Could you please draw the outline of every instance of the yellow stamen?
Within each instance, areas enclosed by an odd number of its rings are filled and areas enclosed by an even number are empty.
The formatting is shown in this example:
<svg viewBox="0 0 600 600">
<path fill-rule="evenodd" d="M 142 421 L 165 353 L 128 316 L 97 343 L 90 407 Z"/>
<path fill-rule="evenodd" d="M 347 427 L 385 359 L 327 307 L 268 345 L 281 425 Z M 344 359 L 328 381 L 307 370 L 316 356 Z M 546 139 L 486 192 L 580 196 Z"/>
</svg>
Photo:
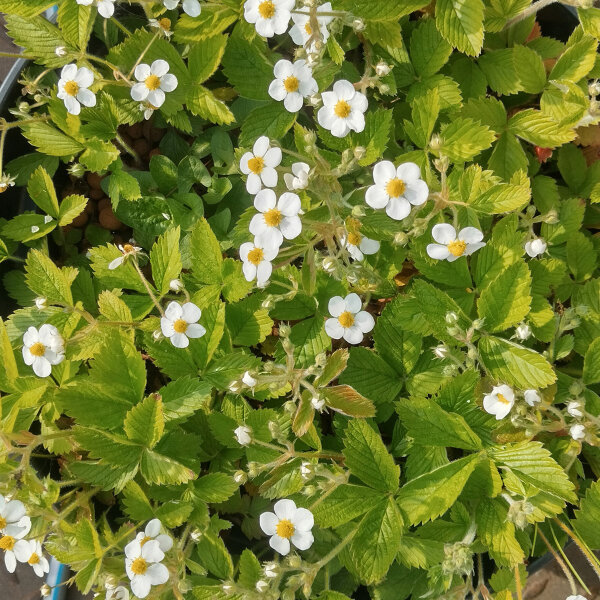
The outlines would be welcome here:
<svg viewBox="0 0 600 600">
<path fill-rule="evenodd" d="M 155 90 L 159 88 L 160 86 L 161 81 L 159 77 L 157 75 L 151 74 L 145 79 L 145 83 L 146 87 L 150 90 Z"/>
<path fill-rule="evenodd" d="M 141 547 L 142 546 L 147 542 L 153 539 L 149 536 L 145 536 L 140 542 Z"/>
<path fill-rule="evenodd" d="M 27 562 L 31 565 L 32 565 L 36 564 L 40 562 L 40 558 L 38 554 L 34 552 L 30 557 Z"/>
<path fill-rule="evenodd" d="M 510 401 L 506 399 L 504 395 L 500 393 L 497 394 L 497 399 L 502 403 L 507 405 L 510 404 Z"/>
<path fill-rule="evenodd" d="M 41 342 L 37 342 L 30 346 L 29 351 L 33 356 L 35 356 L 39 357 L 44 356 L 45 352 L 45 347 Z"/>
<path fill-rule="evenodd" d="M 388 182 L 386 189 L 386 193 L 392 198 L 397 198 L 401 196 L 405 192 L 406 186 L 403 180 L 395 178 Z"/>
<path fill-rule="evenodd" d="M 68 95 L 72 96 L 76 96 L 79 90 L 79 85 L 74 81 L 67 81 L 64 86 L 64 90 Z"/>
<path fill-rule="evenodd" d="M 131 244 L 125 244 L 123 247 L 123 252 L 127 254 L 132 253 L 133 253 L 135 249 L 134 248 Z"/>
<path fill-rule="evenodd" d="M 309 23 L 308 21 L 305 25 L 305 31 L 309 36 L 312 35 L 312 28 Z"/>
<path fill-rule="evenodd" d="M 264 257 L 264 251 L 260 248 L 253 248 L 248 254 L 247 258 L 249 262 L 257 266 L 262 262 Z"/>
<path fill-rule="evenodd" d="M 188 324 L 185 320 L 181 319 L 179 319 L 174 322 L 173 327 L 176 333 L 183 333 L 187 330 Z"/>
<path fill-rule="evenodd" d="M 285 90 L 289 93 L 296 92 L 298 89 L 299 85 L 299 81 L 297 77 L 293 76 L 289 76 L 283 82 Z"/>
<path fill-rule="evenodd" d="M 14 537 L 10 536 L 3 536 L 0 540 L 0 549 L 4 550 L 5 551 L 11 551 L 16 543 L 16 539 Z"/>
<path fill-rule="evenodd" d="M 351 312 L 347 311 L 344 311 L 338 318 L 339 323 L 343 326 L 341 327 L 347 328 L 351 327 L 354 323 L 354 316 Z"/>
<path fill-rule="evenodd" d="M 465 251 L 467 245 L 465 241 L 459 240 L 454 240 L 447 245 L 448 251 L 454 256 L 459 257 L 463 255 Z"/>
<path fill-rule="evenodd" d="M 1 516 L 0 517 L 0 530 L 5 528 L 7 525 L 7 523 L 6 519 Z"/>
<path fill-rule="evenodd" d="M 286 519 L 281 519 L 278 523 L 276 527 L 276 531 L 278 536 L 283 538 L 290 539 L 293 535 L 295 530 L 294 526 L 290 521 Z"/>
<path fill-rule="evenodd" d="M 8 185 L 6 183 L 2 182 L 0 184 L 0 193 L 2 193 L 8 189 Z"/>
<path fill-rule="evenodd" d="M 339 100 L 336 104 L 334 108 L 334 114 L 340 118 L 346 118 L 350 115 L 351 111 L 351 106 L 344 100 Z"/>
<path fill-rule="evenodd" d="M 248 160 L 248 167 L 251 172 L 257 175 L 261 173 L 265 165 L 263 158 L 259 157 L 254 157 Z"/>
<path fill-rule="evenodd" d="M 158 20 L 158 25 L 159 23 L 160 27 L 167 31 L 170 30 L 171 24 L 171 20 L 165 17 Z"/>
<path fill-rule="evenodd" d="M 275 227 L 279 225 L 282 219 L 282 212 L 274 208 L 269 210 L 264 213 L 264 219 L 266 224 L 270 227 Z"/>
<path fill-rule="evenodd" d="M 361 235 L 357 233 L 349 233 L 348 236 L 348 243 L 352 245 L 357 246 L 359 245 L 362 239 Z"/>
<path fill-rule="evenodd" d="M 268 19 L 272 18 L 275 14 L 276 10 L 273 0 L 265 0 L 259 4 L 258 9 L 260 16 L 264 19 Z"/>
<path fill-rule="evenodd" d="M 137 557 L 133 562 L 131 566 L 131 570 L 134 574 L 139 575 L 144 575 L 148 568 L 147 562 L 141 557 Z"/>
</svg>

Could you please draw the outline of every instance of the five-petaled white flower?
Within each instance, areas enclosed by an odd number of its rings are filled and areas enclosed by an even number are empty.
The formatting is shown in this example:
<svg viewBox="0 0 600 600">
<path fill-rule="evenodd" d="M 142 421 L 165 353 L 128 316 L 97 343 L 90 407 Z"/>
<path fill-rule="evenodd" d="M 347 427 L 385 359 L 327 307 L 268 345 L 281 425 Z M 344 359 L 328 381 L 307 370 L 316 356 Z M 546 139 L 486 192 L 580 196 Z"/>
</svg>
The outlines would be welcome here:
<svg viewBox="0 0 600 600">
<path fill-rule="evenodd" d="M 247 0 L 244 4 L 244 17 L 247 22 L 254 24 L 258 34 L 264 37 L 271 37 L 276 34 L 281 34 L 286 31 L 290 18 L 292 9 L 294 8 L 295 0 Z"/>
<path fill-rule="evenodd" d="M 77 68 L 76 64 L 69 64 L 62 67 L 60 78 L 58 82 L 58 88 L 57 97 L 63 101 L 68 112 L 74 115 L 79 115 L 81 110 L 81 104 L 87 107 L 95 106 L 96 102 L 96 95 L 88 89 L 92 85 L 94 78 L 92 71 L 85 67 Z"/>
<path fill-rule="evenodd" d="M 183 0 L 182 5 L 183 11 L 188 15 L 192 17 L 198 17 L 201 13 L 201 6 L 199 0 Z M 163 0 L 164 6 L 169 10 L 177 8 L 180 0 Z"/>
<path fill-rule="evenodd" d="M 307 52 L 312 53 L 317 50 L 315 40 L 309 44 L 309 42 L 314 33 L 310 23 L 310 17 L 308 12 L 304 14 L 298 13 L 292 13 L 292 20 L 294 24 L 290 30 L 289 33 L 294 43 L 300 46 L 306 46 Z M 323 16 L 319 16 L 319 13 L 327 13 L 332 11 L 332 6 L 330 2 L 326 2 L 317 8 L 317 20 L 323 44 L 325 44 L 330 36 L 327 27 L 334 17 L 330 15 Z"/>
<path fill-rule="evenodd" d="M 496 420 L 500 420 L 507 416 L 513 407 L 515 398 L 513 390 L 507 384 L 503 384 L 499 386 L 494 386 L 491 392 L 484 396 L 483 405 L 485 411 L 495 416 Z"/>
<path fill-rule="evenodd" d="M 318 123 L 324 128 L 331 131 L 332 135 L 339 138 L 344 137 L 351 131 L 360 132 L 365 129 L 365 120 L 364 113 L 368 107 L 367 97 L 362 93 L 357 91 L 348 80 L 339 80 L 333 86 L 333 91 L 322 92 L 323 105 L 319 110 L 317 114 Z"/>
<path fill-rule="evenodd" d="M 169 535 L 161 533 L 162 524 L 160 520 L 155 518 L 148 522 L 143 533 L 139 532 L 135 538 L 142 546 L 150 540 L 156 540 L 159 544 L 160 549 L 164 552 L 169 551 L 173 545 L 173 540 Z"/>
<path fill-rule="evenodd" d="M 247 175 L 246 189 L 250 194 L 255 195 L 260 191 L 263 185 L 269 188 L 276 187 L 278 180 L 278 175 L 275 169 L 281 162 L 282 158 L 282 153 L 280 148 L 276 147 L 271 148 L 268 136 L 261 136 L 254 143 L 252 152 L 246 152 L 242 157 L 240 161 L 240 170 Z"/>
<path fill-rule="evenodd" d="M 301 162 L 296 162 L 291 165 L 292 173 L 284 173 L 284 180 L 289 191 L 292 191 L 301 189 L 305 189 L 308 185 L 308 180 L 310 172 L 310 167 L 307 163 Z"/>
<path fill-rule="evenodd" d="M 38 541 L 21 539 L 16 542 L 14 548 L 14 553 L 18 561 L 24 563 L 31 565 L 35 573 L 39 577 L 43 577 L 45 573 L 49 573 L 49 562 L 43 555 L 42 544 Z"/>
<path fill-rule="evenodd" d="M 25 508 L 22 502 L 15 500 L 7 501 L 5 497 L 0 494 L 0 550 L 5 551 L 4 559 L 7 570 L 12 574 L 15 570 L 17 561 L 16 556 L 14 551 L 17 541 L 23 538 L 29 533 L 31 526 L 31 521 L 29 517 L 25 515 Z"/>
<path fill-rule="evenodd" d="M 373 316 L 368 312 L 361 310 L 362 306 L 362 302 L 359 296 L 354 293 L 350 293 L 344 298 L 337 296 L 330 298 L 328 305 L 328 309 L 333 318 L 326 319 L 325 328 L 327 334 L 334 339 L 338 339 L 342 338 L 351 344 L 358 344 L 362 342 L 364 335 L 372 330 L 375 324 Z"/>
<path fill-rule="evenodd" d="M 171 92 L 177 88 L 178 82 L 176 76 L 168 72 L 170 67 L 166 61 L 161 59 L 157 59 L 151 65 L 143 64 L 138 65 L 133 73 L 139 83 L 134 84 L 131 90 L 131 97 L 136 101 L 145 101 L 156 108 L 162 106 L 165 100 L 165 92 Z"/>
<path fill-rule="evenodd" d="M 150 540 L 142 545 L 139 541 L 135 540 L 125 546 L 125 565 L 127 574 L 131 581 L 131 588 L 134 595 L 139 598 L 145 598 L 149 593 L 152 586 L 165 583 L 169 577 L 169 572 L 166 566 L 160 563 L 164 557 L 164 552 L 160 549 L 159 542 L 155 540 Z"/>
<path fill-rule="evenodd" d="M 257 240 L 254 243 L 250 242 L 243 243 L 240 247 L 240 257 L 243 262 L 242 271 L 247 281 L 252 281 L 256 279 L 258 287 L 262 287 L 266 284 L 270 277 L 272 272 L 272 266 L 271 261 L 275 259 L 278 253 L 278 246 L 268 246 Z"/>
<path fill-rule="evenodd" d="M 533 389 L 528 389 L 524 391 L 524 397 L 525 401 L 528 405 L 533 407 L 536 404 L 541 402 L 541 397 L 538 391 Z"/>
<path fill-rule="evenodd" d="M 251 429 L 246 426 L 238 426 L 234 431 L 234 435 L 238 443 L 243 446 L 246 446 L 250 444 L 252 440 L 251 435 Z"/>
<path fill-rule="evenodd" d="M 199 338 L 205 335 L 206 329 L 197 322 L 201 316 L 201 309 L 192 302 L 187 302 L 182 305 L 172 300 L 168 305 L 165 311 L 165 315 L 161 319 L 161 330 L 164 336 L 169 338 L 174 347 L 181 348 L 186 348 L 189 344 L 189 338 Z"/>
<path fill-rule="evenodd" d="M 420 206 L 428 199 L 429 189 L 426 182 L 422 180 L 419 166 L 412 162 L 403 163 L 396 168 L 391 161 L 384 160 L 376 164 L 373 170 L 374 184 L 367 189 L 365 196 L 366 203 L 374 209 L 380 209 L 385 208 L 387 215 L 396 220 L 402 220 L 411 213 L 411 205 Z"/>
<path fill-rule="evenodd" d="M 129 590 L 125 586 L 120 585 L 113 588 L 108 589 L 106 595 L 106 600 L 129 600 L 130 596 Z"/>
<path fill-rule="evenodd" d="M 113 270 L 117 268 L 122 265 L 128 256 L 136 255 L 138 253 L 143 249 L 133 245 L 129 243 L 123 245 L 119 244 L 118 247 L 122 254 L 122 255 L 112 260 L 108 265 L 108 270 Z"/>
<path fill-rule="evenodd" d="M 380 242 L 366 237 L 357 232 L 350 232 L 340 240 L 342 247 L 345 247 L 352 258 L 359 261 L 363 259 L 365 255 L 372 255 L 379 251 L 380 246 Z"/>
<path fill-rule="evenodd" d="M 280 554 L 287 555 L 291 548 L 290 543 L 300 550 L 307 550 L 312 544 L 314 540 L 311 530 L 314 524 L 313 514 L 307 509 L 297 507 L 293 501 L 288 499 L 278 500 L 274 505 L 273 512 L 262 513 L 259 520 L 260 526 L 265 534 L 270 536 L 269 545 Z"/>
<path fill-rule="evenodd" d="M 455 228 L 451 225 L 442 223 L 434 226 L 432 230 L 432 237 L 437 243 L 427 245 L 427 253 L 432 259 L 446 260 L 453 262 L 463 255 L 467 256 L 486 245 L 486 243 L 482 242 L 483 236 L 482 232 L 473 227 L 462 228 L 457 235 Z"/>
<path fill-rule="evenodd" d="M 51 369 L 53 365 L 57 365 L 64 360 L 64 342 L 57 329 L 53 325 L 45 324 L 38 329 L 32 326 L 28 328 L 23 337 L 23 345 L 22 353 L 25 364 L 32 367 L 35 374 L 40 377 L 48 377 L 51 373 Z"/>
<path fill-rule="evenodd" d="M 171 28 L 171 21 L 168 17 L 164 17 L 159 19 L 149 19 L 149 23 L 150 27 L 157 29 L 159 33 L 160 33 L 169 39 L 174 33 Z"/>
<path fill-rule="evenodd" d="M 298 195 L 291 192 L 283 192 L 278 201 L 274 191 L 270 189 L 263 189 L 255 196 L 254 206 L 260 213 L 253 216 L 249 226 L 249 232 L 256 236 L 256 242 L 267 247 L 279 247 L 282 243 L 284 238 L 290 240 L 295 238 L 301 233 L 302 223 L 298 215 L 301 209 L 301 203 Z"/>
<path fill-rule="evenodd" d="M 274 74 L 275 78 L 271 83 L 268 89 L 269 96 L 278 101 L 283 100 L 285 109 L 289 112 L 298 112 L 302 107 L 304 98 L 318 92 L 318 86 L 315 80 L 312 76 L 312 70 L 307 64 L 305 60 L 298 60 L 293 63 L 284 59 L 280 59 L 274 66 Z"/>
<path fill-rule="evenodd" d="M 524 247 L 527 254 L 532 258 L 534 258 L 545 253 L 547 248 L 547 243 L 541 238 L 536 238 L 525 243 Z"/>
<path fill-rule="evenodd" d="M 584 425 L 580 424 L 575 424 L 570 427 L 569 433 L 573 440 L 578 441 L 584 440 L 586 436 L 586 431 Z"/>
<path fill-rule="evenodd" d="M 95 4 L 96 4 L 98 11 L 101 16 L 105 18 L 109 18 L 113 16 L 114 12 L 114 4 L 115 0 L 96 0 Z M 81 5 L 88 6 L 92 4 L 94 0 L 76 0 L 77 4 Z"/>
</svg>

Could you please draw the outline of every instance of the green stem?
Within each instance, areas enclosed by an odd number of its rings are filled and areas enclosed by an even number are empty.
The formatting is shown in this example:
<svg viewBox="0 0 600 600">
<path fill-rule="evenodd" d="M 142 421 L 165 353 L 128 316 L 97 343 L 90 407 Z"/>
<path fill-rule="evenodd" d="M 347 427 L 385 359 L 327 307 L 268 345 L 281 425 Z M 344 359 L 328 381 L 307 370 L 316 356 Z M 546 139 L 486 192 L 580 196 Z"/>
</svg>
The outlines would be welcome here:
<svg viewBox="0 0 600 600">
<path fill-rule="evenodd" d="M 125 151 L 133 157 L 135 162 L 137 166 L 142 166 L 142 161 L 139 155 L 131 146 L 127 144 L 119 133 L 117 133 L 115 138 Z"/>
<path fill-rule="evenodd" d="M 523 20 L 536 13 L 540 10 L 553 3 L 558 0 L 539 0 L 531 5 L 519 14 L 508 21 L 507 22 L 502 30 L 505 30 L 511 27 L 517 23 Z"/>
<path fill-rule="evenodd" d="M 572 576 L 569 570 L 564 562 L 550 543 L 539 527 L 536 527 L 537 535 L 539 535 L 542 540 L 547 547 L 549 551 L 552 555 L 554 559 L 561 568 L 567 579 L 573 594 L 576 594 L 577 592 L 576 586 Z"/>
<path fill-rule="evenodd" d="M 584 555 L 600 581 L 600 571 L 598 559 L 594 555 L 574 532 L 557 518 L 552 519 L 573 541 Z"/>
<path fill-rule="evenodd" d="M 138 58 L 128 74 L 128 79 L 130 79 L 134 72 L 136 68 L 141 62 L 148 51 L 152 45 L 160 35 L 160 31 L 158 31 L 153 37 L 144 49 Z"/>
<path fill-rule="evenodd" d="M 326 555 L 318 562 L 313 564 L 312 567 L 315 571 L 318 571 L 332 560 L 336 556 L 341 552 L 346 545 L 350 542 L 356 533 L 358 529 L 354 529 L 341 540 L 339 544 L 335 547 Z"/>
<path fill-rule="evenodd" d="M 125 33 L 128 37 L 132 35 L 132 33 L 114 17 L 109 18 L 119 29 Z"/>
<path fill-rule="evenodd" d="M 165 316 L 164 312 L 161 306 L 158 302 L 154 294 L 151 289 L 149 284 L 147 280 L 143 274 L 139 266 L 135 257 L 133 257 L 133 264 L 149 296 L 163 318 Z"/>
</svg>

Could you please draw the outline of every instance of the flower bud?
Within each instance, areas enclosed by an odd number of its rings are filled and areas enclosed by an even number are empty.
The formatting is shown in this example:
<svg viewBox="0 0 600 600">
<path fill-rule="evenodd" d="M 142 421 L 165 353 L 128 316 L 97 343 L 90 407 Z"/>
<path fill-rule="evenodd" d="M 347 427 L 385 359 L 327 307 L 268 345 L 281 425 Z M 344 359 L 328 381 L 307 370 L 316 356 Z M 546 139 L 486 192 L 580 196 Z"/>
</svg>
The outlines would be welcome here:
<svg viewBox="0 0 600 600">
<path fill-rule="evenodd" d="M 85 168 L 79 163 L 74 163 L 68 167 L 68 173 L 73 176 L 77 178 L 81 178 L 84 176 L 85 172 Z"/>
<path fill-rule="evenodd" d="M 389 93 L 391 88 L 390 87 L 388 84 L 381 84 L 378 86 L 380 93 L 384 94 L 388 94 Z"/>
<path fill-rule="evenodd" d="M 290 400 L 284 403 L 283 407 L 285 412 L 288 412 L 289 414 L 293 414 L 296 412 L 297 408 L 296 404 L 294 401 Z"/>
<path fill-rule="evenodd" d="M 36 298 L 35 299 L 35 305 L 38 310 L 42 310 L 46 308 L 47 303 L 47 299 L 44 297 L 38 297 Z"/>
<path fill-rule="evenodd" d="M 279 336 L 284 338 L 288 338 L 290 336 L 291 332 L 291 328 L 289 325 L 285 324 L 281 324 L 279 327 Z"/>
<path fill-rule="evenodd" d="M 441 138 L 438 134 L 434 134 L 430 139 L 429 145 L 430 149 L 434 151 L 438 151 L 441 147 L 442 143 L 442 139 Z"/>
<path fill-rule="evenodd" d="M 375 67 L 375 71 L 376 73 L 379 77 L 383 77 L 389 74 L 391 70 L 391 67 L 385 61 L 381 60 L 380 60 Z"/>
<path fill-rule="evenodd" d="M 241 470 L 237 470 L 234 474 L 233 476 L 234 480 L 237 484 L 242 485 L 247 482 L 248 478 L 246 473 L 245 472 Z"/>
<path fill-rule="evenodd" d="M 449 352 L 448 349 L 445 345 L 441 344 L 433 349 L 433 352 L 436 357 L 436 358 L 441 359 L 446 358 Z"/>
<path fill-rule="evenodd" d="M 569 415 L 575 418 L 579 418 L 583 417 L 583 406 L 581 402 L 577 401 L 570 401 L 567 405 L 567 411 Z"/>
<path fill-rule="evenodd" d="M 458 367 L 454 364 L 443 366 L 442 373 L 445 377 L 451 377 L 457 374 Z"/>
<path fill-rule="evenodd" d="M 251 478 L 255 478 L 260 472 L 260 464 L 254 461 L 250 461 L 247 466 L 248 470 L 248 476 Z"/>
<path fill-rule="evenodd" d="M 551 210 L 543 216 L 543 221 L 548 224 L 554 224 L 558 223 L 558 219 L 559 220 L 557 211 L 553 209 L 554 210 Z"/>
<path fill-rule="evenodd" d="M 313 464 L 307 461 L 304 461 L 301 463 L 300 472 L 303 479 L 309 479 L 313 476 L 314 472 L 314 468 Z"/>
<path fill-rule="evenodd" d="M 483 318 L 481 319 L 475 319 L 472 323 L 472 327 L 476 330 L 478 330 L 482 328 L 484 324 L 484 320 Z"/>
<path fill-rule="evenodd" d="M 533 514 L 534 508 L 528 501 L 523 500 L 521 501 L 515 501 L 511 503 L 508 511 L 507 518 L 510 521 L 519 529 L 524 529 L 528 524 L 527 516 Z"/>
<path fill-rule="evenodd" d="M 222 590 L 226 595 L 230 595 L 233 594 L 233 586 L 229 584 L 223 584 L 222 586 Z"/>
<path fill-rule="evenodd" d="M 174 292 L 179 292 L 183 290 L 184 288 L 183 283 L 178 279 L 172 279 L 169 284 L 169 288 Z"/>
<path fill-rule="evenodd" d="M 18 110 L 22 113 L 29 113 L 30 107 L 30 105 L 26 102 L 20 102 L 18 106 Z"/>
<path fill-rule="evenodd" d="M 569 394 L 574 397 L 581 395 L 584 389 L 584 385 L 583 384 L 580 380 L 576 380 L 570 385 L 569 390 Z"/>
<path fill-rule="evenodd" d="M 269 584 L 267 582 L 263 580 L 259 580 L 256 584 L 256 589 L 259 593 L 263 593 L 264 592 L 269 588 Z"/>
<path fill-rule="evenodd" d="M 336 269 L 337 262 L 334 258 L 330 257 L 327 257 L 323 259 L 322 264 L 323 269 L 327 272 L 332 272 Z"/>
<path fill-rule="evenodd" d="M 365 24 L 363 20 L 359 18 L 353 20 L 352 26 L 355 32 L 362 32 L 365 28 Z"/>
<path fill-rule="evenodd" d="M 365 147 L 363 146 L 356 146 L 354 149 L 354 157 L 357 161 L 365 157 L 366 153 L 367 152 Z"/>
<path fill-rule="evenodd" d="M 313 408 L 319 412 L 321 412 L 323 409 L 325 405 L 325 400 L 317 397 L 313 397 L 311 400 L 311 404 Z"/>
<path fill-rule="evenodd" d="M 526 323 L 521 323 L 515 330 L 515 337 L 522 341 L 527 340 L 531 335 L 531 329 Z"/>
<path fill-rule="evenodd" d="M 588 85 L 588 92 L 590 96 L 596 96 L 600 94 L 600 85 L 597 80 L 595 81 L 594 81 Z"/>
<path fill-rule="evenodd" d="M 393 242 L 395 244 L 393 245 L 404 246 L 409 242 L 409 236 L 404 232 L 399 232 L 395 234 Z"/>
<path fill-rule="evenodd" d="M 449 325 L 455 324 L 457 323 L 459 319 L 458 315 L 454 312 L 450 312 L 446 313 L 445 318 L 446 323 L 451 324 Z"/>
<path fill-rule="evenodd" d="M 274 578 L 278 575 L 279 569 L 277 563 L 271 562 L 270 563 L 266 563 L 264 566 L 264 573 L 267 578 Z"/>
<path fill-rule="evenodd" d="M 43 584 L 40 589 L 40 592 L 42 597 L 46 597 L 50 596 L 52 592 L 52 588 L 47 584 Z"/>
<path fill-rule="evenodd" d="M 298 568 L 301 566 L 302 562 L 301 558 L 297 555 L 293 555 L 288 557 L 286 562 L 287 562 L 290 567 L 294 568 Z"/>
<path fill-rule="evenodd" d="M 158 330 L 155 330 L 152 334 L 154 340 L 157 341 L 161 339 L 162 337 L 162 332 L 159 328 Z"/>
<path fill-rule="evenodd" d="M 247 386 L 251 388 L 252 388 L 257 385 L 257 380 L 253 377 L 251 375 L 247 370 L 242 377 L 242 382 Z"/>
<path fill-rule="evenodd" d="M 55 48 L 55 52 L 56 56 L 61 57 L 65 56 L 67 53 L 67 52 L 64 46 L 59 46 Z"/>
</svg>

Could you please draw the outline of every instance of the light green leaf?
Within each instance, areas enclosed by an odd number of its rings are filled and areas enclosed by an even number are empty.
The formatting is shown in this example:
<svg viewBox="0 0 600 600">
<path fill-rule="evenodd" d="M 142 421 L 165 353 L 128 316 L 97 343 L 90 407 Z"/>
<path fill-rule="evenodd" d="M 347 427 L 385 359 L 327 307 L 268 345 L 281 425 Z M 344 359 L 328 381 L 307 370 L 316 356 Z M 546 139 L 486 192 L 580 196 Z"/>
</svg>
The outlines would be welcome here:
<svg viewBox="0 0 600 600">
<path fill-rule="evenodd" d="M 69 224 L 84 211 L 88 203 L 88 199 L 81 195 L 73 194 L 65 197 L 61 202 L 58 214 L 58 225 L 62 227 Z"/>
<path fill-rule="evenodd" d="M 209 473 L 199 478 L 194 484 L 194 492 L 201 500 L 207 503 L 219 503 L 224 502 L 231 497 L 238 488 L 238 484 L 234 481 L 233 476 L 218 472 L 213 473 Z"/>
<path fill-rule="evenodd" d="M 196 84 L 200 84 L 207 80 L 215 71 L 218 67 L 220 63 L 226 47 L 228 36 L 224 35 L 216 35 L 199 44 L 192 44 L 188 59 L 188 66 L 192 80 Z"/>
<path fill-rule="evenodd" d="M 442 141 L 440 149 L 440 153 L 448 157 L 451 161 L 458 162 L 463 162 L 470 160 L 482 151 L 490 147 L 495 138 L 494 132 L 487 127 L 476 122 L 469 118 L 457 118 L 442 129 L 441 133 Z"/>
<path fill-rule="evenodd" d="M 460 51 L 471 56 L 478 56 L 483 44 L 484 30 L 483 26 L 484 18 L 484 3 L 480 0 L 440 0 L 436 5 L 435 15 L 436 19 L 436 26 L 449 43 Z"/>
<path fill-rule="evenodd" d="M 239 141 L 240 145 L 248 146 L 253 144 L 260 136 L 265 135 L 273 139 L 281 139 L 293 125 L 296 119 L 296 114 L 286 110 L 283 103 L 274 102 L 256 108 L 250 112 L 242 125 Z"/>
<path fill-rule="evenodd" d="M 196 544 L 196 553 L 202 565 L 206 567 L 211 573 L 221 579 L 227 579 L 231 577 L 233 573 L 233 565 L 231 557 L 223 541 L 214 531 L 207 530 Z"/>
<path fill-rule="evenodd" d="M 188 109 L 195 115 L 203 118 L 213 123 L 221 125 L 229 125 L 235 121 L 235 117 L 226 104 L 217 98 L 213 92 L 203 86 L 199 86 L 191 88 L 186 101 Z"/>
<path fill-rule="evenodd" d="M 594 481 L 586 492 L 585 497 L 581 501 L 579 510 L 575 510 L 575 518 L 572 522 L 573 527 L 579 536 L 590 548 L 595 550 L 600 549 L 600 528 L 598 528 L 598 522 L 600 522 L 600 481 Z"/>
<path fill-rule="evenodd" d="M 413 31 L 410 41 L 410 54 L 412 63 L 418 76 L 422 77 L 426 77 L 437 73 L 446 63 L 452 51 L 452 47 L 440 34 L 436 27 L 434 19 L 421 20 L 419 24 Z"/>
<path fill-rule="evenodd" d="M 27 190 L 32 199 L 41 210 L 45 213 L 56 219 L 58 216 L 59 210 L 58 201 L 52 180 L 44 168 L 40 166 L 34 172 L 30 178 L 27 186 Z"/>
<path fill-rule="evenodd" d="M 124 430 L 130 440 L 138 443 L 148 448 L 153 448 L 158 442 L 162 436 L 164 431 L 164 420 L 162 399 L 156 395 L 152 394 L 139 403 L 132 407 L 127 414 L 124 423 Z"/>
<path fill-rule="evenodd" d="M 412 121 L 404 120 L 404 127 L 407 132 L 413 141 L 418 147 L 423 148 L 427 147 L 435 126 L 440 110 L 440 102 L 438 89 L 434 88 L 430 93 L 411 102 Z"/>
<path fill-rule="evenodd" d="M 203 41 L 220 34 L 239 18 L 239 11 L 237 5 L 235 8 L 231 6 L 218 4 L 207 4 L 202 7 L 202 11 L 200 15 L 196 17 L 191 17 L 185 14 L 181 14 L 177 21 L 175 28 L 174 40 L 179 43 L 187 44 L 193 42 Z"/>
<path fill-rule="evenodd" d="M 569 47 L 565 51 L 558 59 L 549 76 L 549 80 L 568 80 L 573 82 L 577 82 L 587 75 L 593 67 L 596 61 L 598 41 L 591 35 L 584 34 L 580 40 Z"/>
<path fill-rule="evenodd" d="M 583 371 L 583 380 L 586 385 L 589 385 L 600 382 L 600 338 L 596 339 L 589 345 L 585 355 Z"/>
<path fill-rule="evenodd" d="M 45 122 L 33 122 L 21 126 L 24 135 L 32 145 L 36 147 L 41 152 L 50 156 L 69 157 L 81 152 L 84 148 L 81 143 L 67 135 Z"/>
<path fill-rule="evenodd" d="M 57 21 L 63 36 L 68 43 L 75 48 L 85 52 L 92 30 L 96 15 L 91 6 L 86 6 L 78 3 L 74 0 L 63 0 L 58 7 Z"/>
<path fill-rule="evenodd" d="M 497 140 L 494 145 L 492 153 L 488 161 L 488 168 L 493 170 L 496 174 L 503 179 L 508 180 L 518 171 L 526 172 L 528 167 L 528 159 L 520 143 L 512 133 L 508 132 L 504 132 Z"/>
<path fill-rule="evenodd" d="M 200 218 L 197 222 L 190 235 L 190 248 L 192 260 L 192 275 L 199 283 L 206 284 L 221 284 L 221 272 L 223 260 L 219 243 L 206 219 Z"/>
<path fill-rule="evenodd" d="M 489 86 L 497 93 L 503 95 L 508 95 L 516 93 L 523 88 L 517 73 L 515 52 L 513 48 L 505 48 L 497 50 L 488 51 L 479 58 L 478 65 L 486 76 Z"/>
<path fill-rule="evenodd" d="M 169 230 L 160 236 L 152 248 L 150 254 L 150 260 L 152 267 L 152 274 L 155 286 L 161 296 L 165 294 L 169 291 L 170 282 L 178 278 L 182 268 L 180 251 L 179 250 L 179 241 L 180 231 L 178 226 Z"/>
<path fill-rule="evenodd" d="M 175 460 L 147 449 L 143 452 L 140 464 L 140 472 L 146 481 L 150 484 L 164 485 L 179 484 L 184 483 L 196 477 L 195 472 Z"/>
<path fill-rule="evenodd" d="M 483 499 L 477 507 L 476 519 L 478 537 L 488 549 L 491 556 L 497 564 L 513 567 L 523 562 L 524 558 L 524 553 L 515 536 L 515 525 L 507 519 L 508 507 L 505 502 L 495 499 Z"/>
<path fill-rule="evenodd" d="M 558 123 L 551 117 L 538 110 L 532 109 L 525 109 L 513 115 L 509 121 L 509 128 L 512 133 L 521 138 L 531 143 L 543 147 L 554 148 L 575 139 L 575 131 L 567 127 L 560 127 Z"/>
<path fill-rule="evenodd" d="M 326 388 L 321 391 L 321 395 L 326 401 L 327 407 L 346 416 L 353 417 L 371 417 L 375 416 L 375 408 L 374 404 L 351 387 L 346 385 L 339 385 Z"/>
<path fill-rule="evenodd" d="M 540 93 L 546 84 L 546 73 L 542 57 L 532 49 L 526 46 L 516 45 L 513 49 L 514 62 L 517 76 L 520 82 L 520 86 L 525 92 L 535 94 Z"/>
<path fill-rule="evenodd" d="M 568 237 L 566 246 L 567 254 L 567 265 L 573 276 L 576 281 L 580 282 L 590 278 L 594 272 L 597 265 L 597 255 L 593 243 L 586 235 L 581 232 L 577 232 Z"/>
<path fill-rule="evenodd" d="M 487 214 L 495 214 L 514 211 L 522 208 L 530 201 L 531 197 L 530 181 L 524 172 L 519 171 L 512 176 L 509 183 L 500 183 L 492 186 L 483 192 L 474 196 L 470 204 L 474 209 Z"/>
<path fill-rule="evenodd" d="M 370 510 L 381 498 L 381 492 L 367 487 L 350 484 L 343 484 L 338 487 L 321 502 L 315 506 L 313 510 L 315 521 L 319 527 L 326 528 L 335 528 L 352 520 Z"/>
<path fill-rule="evenodd" d="M 47 256 L 38 250 L 31 250 L 28 254 L 25 267 L 26 273 L 26 281 L 29 288 L 41 297 L 45 297 L 49 303 L 65 304 L 68 306 L 73 306 L 73 299 L 71 289 L 71 285 L 78 272 L 77 269 L 68 267 L 62 268 L 57 267 L 53 261 Z"/>
</svg>

